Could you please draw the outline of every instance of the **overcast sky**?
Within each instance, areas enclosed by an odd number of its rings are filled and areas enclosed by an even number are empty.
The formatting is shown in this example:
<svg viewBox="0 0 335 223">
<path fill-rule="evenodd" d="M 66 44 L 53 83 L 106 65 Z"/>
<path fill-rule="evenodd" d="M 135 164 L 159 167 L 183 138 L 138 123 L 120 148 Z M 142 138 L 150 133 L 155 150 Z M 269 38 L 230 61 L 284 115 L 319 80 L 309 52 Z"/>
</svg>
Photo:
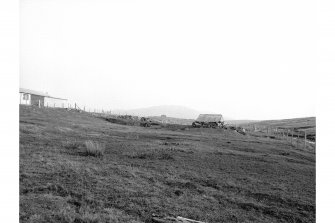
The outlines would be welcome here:
<svg viewBox="0 0 335 223">
<path fill-rule="evenodd" d="M 66 98 L 81 105 L 109 109 L 126 109 L 160 105 L 183 105 L 194 109 L 212 111 L 237 119 L 273 119 L 315 116 L 315 77 L 317 61 L 316 28 L 316 15 L 315 2 L 306 0 L 296 1 L 289 0 L 279 1 L 258 0 L 232 1 L 171 1 L 147 1 L 53 0 L 20 0 L 20 87 L 43 91 L 55 96 Z"/>
</svg>

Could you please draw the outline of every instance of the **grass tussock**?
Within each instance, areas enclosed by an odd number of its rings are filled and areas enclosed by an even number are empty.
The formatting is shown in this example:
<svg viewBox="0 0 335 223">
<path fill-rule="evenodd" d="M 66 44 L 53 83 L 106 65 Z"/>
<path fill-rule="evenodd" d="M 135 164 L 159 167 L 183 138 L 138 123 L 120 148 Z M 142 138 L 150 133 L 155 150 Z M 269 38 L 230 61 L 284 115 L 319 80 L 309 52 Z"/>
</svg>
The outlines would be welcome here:
<svg viewBox="0 0 335 223">
<path fill-rule="evenodd" d="M 104 155 L 105 151 L 105 146 L 97 142 L 94 142 L 90 140 L 86 141 L 85 140 L 84 146 L 85 144 L 85 155 L 90 156 L 98 157 L 102 157 Z"/>
</svg>

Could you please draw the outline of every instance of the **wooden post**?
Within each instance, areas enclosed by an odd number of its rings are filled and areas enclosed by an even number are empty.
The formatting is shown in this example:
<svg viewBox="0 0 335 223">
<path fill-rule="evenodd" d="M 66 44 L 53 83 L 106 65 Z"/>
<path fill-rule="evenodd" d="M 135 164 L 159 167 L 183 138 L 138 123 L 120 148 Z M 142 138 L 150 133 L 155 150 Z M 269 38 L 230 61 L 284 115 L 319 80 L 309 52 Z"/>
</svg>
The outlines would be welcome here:
<svg viewBox="0 0 335 223">
<path fill-rule="evenodd" d="M 290 139 L 290 129 L 288 129 L 287 132 L 287 141 L 291 140 Z"/>
<path fill-rule="evenodd" d="M 77 107 L 76 102 L 75 104 L 75 110 Z"/>
<path fill-rule="evenodd" d="M 85 105 L 84 107 L 84 112 L 85 110 Z"/>
<path fill-rule="evenodd" d="M 286 141 L 286 131 L 287 130 L 283 129 L 283 136 Z"/>
<path fill-rule="evenodd" d="M 47 109 L 48 107 L 48 101 L 47 103 Z"/>
<path fill-rule="evenodd" d="M 306 145 L 307 141 L 306 131 L 304 131 L 304 149 L 306 149 Z"/>
<path fill-rule="evenodd" d="M 55 107 L 55 102 L 54 104 L 54 109 Z"/>
<path fill-rule="evenodd" d="M 38 105 L 39 103 L 39 108 L 41 108 L 41 103 L 39 99 L 38 103 L 39 101 Z"/>
</svg>

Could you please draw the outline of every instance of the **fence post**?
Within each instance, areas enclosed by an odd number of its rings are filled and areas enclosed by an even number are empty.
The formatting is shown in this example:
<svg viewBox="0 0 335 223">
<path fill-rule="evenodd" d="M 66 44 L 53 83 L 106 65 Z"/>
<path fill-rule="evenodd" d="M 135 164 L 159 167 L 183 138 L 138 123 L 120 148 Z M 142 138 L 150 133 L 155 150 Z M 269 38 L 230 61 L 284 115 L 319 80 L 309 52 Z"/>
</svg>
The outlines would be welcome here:
<svg viewBox="0 0 335 223">
<path fill-rule="evenodd" d="M 41 104 L 39 99 L 38 103 L 39 101 L 39 108 L 41 108 Z"/>
<path fill-rule="evenodd" d="M 291 130 L 289 128 L 287 131 L 287 141 L 291 140 L 290 139 L 290 138 L 291 134 L 290 136 Z"/>
<path fill-rule="evenodd" d="M 85 105 L 84 107 L 84 112 L 85 110 Z"/>
<path fill-rule="evenodd" d="M 48 101 L 47 103 L 47 109 L 48 107 Z"/>
<path fill-rule="evenodd" d="M 304 131 L 304 149 L 306 149 L 306 142 L 307 138 L 306 135 L 306 131 Z"/>
<path fill-rule="evenodd" d="M 283 129 L 283 131 L 284 139 L 287 140 L 287 139 L 286 136 L 287 138 L 286 133 L 286 129 Z"/>
</svg>

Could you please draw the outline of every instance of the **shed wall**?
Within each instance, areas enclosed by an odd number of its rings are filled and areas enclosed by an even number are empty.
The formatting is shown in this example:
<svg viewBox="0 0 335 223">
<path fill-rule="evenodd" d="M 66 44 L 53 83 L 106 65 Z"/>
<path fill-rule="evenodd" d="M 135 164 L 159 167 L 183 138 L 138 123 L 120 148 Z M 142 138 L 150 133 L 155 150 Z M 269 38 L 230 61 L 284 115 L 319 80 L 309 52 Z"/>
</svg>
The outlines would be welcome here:
<svg viewBox="0 0 335 223">
<path fill-rule="evenodd" d="M 42 107 L 44 103 L 44 96 L 42 96 L 31 94 L 31 105 L 35 106 L 39 106 L 39 103 Z"/>
</svg>

